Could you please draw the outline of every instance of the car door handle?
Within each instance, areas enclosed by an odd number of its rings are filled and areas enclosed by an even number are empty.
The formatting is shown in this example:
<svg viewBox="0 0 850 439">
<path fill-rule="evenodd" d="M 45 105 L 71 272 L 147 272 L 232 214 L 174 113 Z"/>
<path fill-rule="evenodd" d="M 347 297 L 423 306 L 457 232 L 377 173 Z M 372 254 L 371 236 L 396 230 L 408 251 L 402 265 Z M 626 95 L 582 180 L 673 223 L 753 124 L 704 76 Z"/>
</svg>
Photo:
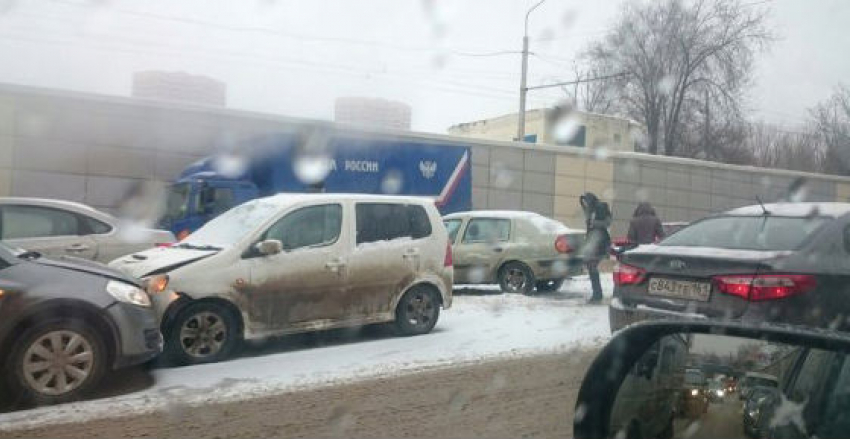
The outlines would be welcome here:
<svg viewBox="0 0 850 439">
<path fill-rule="evenodd" d="M 407 249 L 403 255 L 404 258 L 409 258 L 418 257 L 419 255 L 419 250 L 417 249 Z"/>
<path fill-rule="evenodd" d="M 493 250 L 495 252 L 501 252 L 505 249 L 501 247 L 494 247 Z"/>
<path fill-rule="evenodd" d="M 330 261 L 325 264 L 325 268 L 332 272 L 338 272 L 343 268 L 344 268 L 346 264 L 343 261 L 339 260 L 332 260 L 334 261 Z"/>
<path fill-rule="evenodd" d="M 65 251 L 70 252 L 83 252 L 89 250 L 89 246 L 88 246 L 84 244 L 74 244 L 65 248 Z"/>
</svg>

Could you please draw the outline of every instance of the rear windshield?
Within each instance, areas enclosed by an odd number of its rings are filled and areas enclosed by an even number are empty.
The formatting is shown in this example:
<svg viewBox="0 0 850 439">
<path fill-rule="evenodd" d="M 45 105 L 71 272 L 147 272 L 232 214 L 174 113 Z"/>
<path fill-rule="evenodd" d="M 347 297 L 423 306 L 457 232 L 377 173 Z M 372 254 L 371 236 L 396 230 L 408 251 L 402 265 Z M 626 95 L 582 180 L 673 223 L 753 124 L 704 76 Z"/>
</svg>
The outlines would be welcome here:
<svg viewBox="0 0 850 439">
<path fill-rule="evenodd" d="M 730 249 L 778 251 L 793 250 L 800 246 L 810 235 L 829 219 L 822 217 L 786 217 L 764 216 L 751 217 L 747 216 L 728 216 L 707 219 L 694 224 L 663 240 L 659 245 L 668 246 L 684 246 L 707 247 Z"/>
<path fill-rule="evenodd" d="M 695 371 L 687 371 L 684 377 L 684 381 L 688 384 L 695 384 L 700 385 L 705 383 L 705 376 L 701 372 Z"/>
</svg>

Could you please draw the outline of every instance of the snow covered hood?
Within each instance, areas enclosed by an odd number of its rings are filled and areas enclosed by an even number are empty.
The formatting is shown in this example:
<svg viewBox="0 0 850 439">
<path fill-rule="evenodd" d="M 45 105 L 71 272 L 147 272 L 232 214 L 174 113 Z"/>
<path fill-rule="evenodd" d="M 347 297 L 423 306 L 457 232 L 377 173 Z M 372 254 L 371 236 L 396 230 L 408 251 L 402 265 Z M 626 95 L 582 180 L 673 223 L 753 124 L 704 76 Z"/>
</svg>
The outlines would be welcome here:
<svg viewBox="0 0 850 439">
<path fill-rule="evenodd" d="M 749 261 L 754 261 L 777 258 L 789 255 L 793 253 L 792 251 L 772 251 L 729 249 L 709 247 L 680 246 L 644 245 L 638 247 L 633 250 L 626 252 L 627 254 L 642 255 L 650 255 L 678 257 L 686 256 L 703 257 Z"/>
<path fill-rule="evenodd" d="M 187 264 L 213 255 L 221 250 L 201 250 L 170 247 L 168 248 L 156 248 L 118 258 L 110 263 L 109 266 L 133 277 L 140 278 L 155 273 L 163 273 Z"/>
</svg>

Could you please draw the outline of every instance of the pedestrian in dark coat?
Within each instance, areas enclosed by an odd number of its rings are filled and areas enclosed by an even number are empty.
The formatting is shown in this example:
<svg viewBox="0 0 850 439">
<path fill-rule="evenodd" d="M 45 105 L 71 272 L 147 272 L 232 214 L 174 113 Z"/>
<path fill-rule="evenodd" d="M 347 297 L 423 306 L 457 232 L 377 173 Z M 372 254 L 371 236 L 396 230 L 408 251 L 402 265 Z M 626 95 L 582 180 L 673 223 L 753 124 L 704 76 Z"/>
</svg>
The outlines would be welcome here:
<svg viewBox="0 0 850 439">
<path fill-rule="evenodd" d="M 611 241 L 608 229 L 612 220 L 610 208 L 606 202 L 599 200 L 595 194 L 588 192 L 580 197 L 580 203 L 586 219 L 586 231 L 585 244 L 582 249 L 581 255 L 584 259 L 591 282 L 592 290 L 592 296 L 588 302 L 597 303 L 602 300 L 602 288 L 598 270 L 598 266 L 603 257 L 607 256 Z"/>
<path fill-rule="evenodd" d="M 665 233 L 661 221 L 658 217 L 654 208 L 647 202 L 641 202 L 637 207 L 631 220 L 628 233 L 628 238 L 629 242 L 639 244 L 651 244 L 665 237 Z"/>
</svg>

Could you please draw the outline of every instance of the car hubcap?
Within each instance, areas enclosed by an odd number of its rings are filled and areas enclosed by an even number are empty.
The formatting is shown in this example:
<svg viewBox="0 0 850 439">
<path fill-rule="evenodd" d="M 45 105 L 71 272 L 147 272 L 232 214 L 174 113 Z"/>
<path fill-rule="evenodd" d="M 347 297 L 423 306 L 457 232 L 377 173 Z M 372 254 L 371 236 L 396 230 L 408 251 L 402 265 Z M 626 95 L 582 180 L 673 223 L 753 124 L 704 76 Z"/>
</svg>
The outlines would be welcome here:
<svg viewBox="0 0 850 439">
<path fill-rule="evenodd" d="M 520 291 L 524 289 L 526 282 L 526 278 L 525 274 L 522 270 L 514 268 L 510 268 L 507 272 L 506 278 L 508 287 L 513 291 Z"/>
<path fill-rule="evenodd" d="M 29 387 L 39 393 L 52 396 L 63 395 L 76 389 L 82 385 L 91 374 L 94 364 L 94 353 L 90 342 L 82 335 L 76 332 L 68 330 L 50 331 L 36 340 L 26 351 L 23 358 L 23 375 Z"/>
<path fill-rule="evenodd" d="M 227 337 L 227 328 L 222 318 L 217 314 L 210 312 L 203 312 L 192 315 L 183 325 L 180 334 L 180 340 L 184 351 L 194 357 L 202 358 L 217 354 L 221 349 Z"/>
<path fill-rule="evenodd" d="M 415 292 L 406 306 L 406 312 L 409 323 L 416 326 L 426 326 L 432 322 L 436 308 L 430 294 L 423 292 Z"/>
</svg>

